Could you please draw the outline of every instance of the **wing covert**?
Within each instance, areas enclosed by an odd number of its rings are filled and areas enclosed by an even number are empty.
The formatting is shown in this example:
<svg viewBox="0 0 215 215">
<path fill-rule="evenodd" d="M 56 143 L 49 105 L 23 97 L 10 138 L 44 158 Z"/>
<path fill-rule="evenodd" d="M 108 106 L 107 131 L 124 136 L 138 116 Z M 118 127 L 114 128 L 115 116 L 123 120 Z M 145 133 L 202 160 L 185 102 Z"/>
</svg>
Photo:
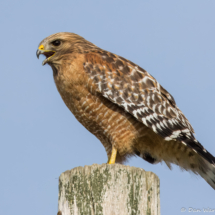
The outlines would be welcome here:
<svg viewBox="0 0 215 215">
<path fill-rule="evenodd" d="M 97 51 L 86 53 L 86 62 L 84 66 L 86 72 L 89 76 L 97 92 L 101 93 L 105 97 L 114 103 L 118 105 L 131 114 L 138 120 L 152 129 L 156 133 L 160 135 L 167 140 L 183 140 L 187 138 L 195 140 L 193 133 L 193 129 L 186 118 L 178 108 L 173 97 L 146 71 L 134 63 L 114 54 L 101 50 L 97 50 Z"/>
</svg>

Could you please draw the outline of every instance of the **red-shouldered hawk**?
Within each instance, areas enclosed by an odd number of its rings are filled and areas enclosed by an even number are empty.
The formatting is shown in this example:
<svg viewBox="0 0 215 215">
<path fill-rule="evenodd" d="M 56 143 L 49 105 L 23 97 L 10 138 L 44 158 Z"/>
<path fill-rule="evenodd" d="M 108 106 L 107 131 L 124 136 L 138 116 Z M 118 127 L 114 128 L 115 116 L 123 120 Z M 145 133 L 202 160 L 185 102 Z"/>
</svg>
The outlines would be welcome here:
<svg viewBox="0 0 215 215">
<path fill-rule="evenodd" d="M 188 120 L 178 108 L 173 97 L 146 71 L 132 62 L 122 57 L 104 50 L 100 48 L 76 34 L 72 33 L 58 33 L 45 38 L 39 45 L 37 52 L 37 58 L 41 53 L 46 56 L 43 65 L 47 63 L 52 67 L 55 82 L 58 90 L 64 102 L 80 123 L 84 126 L 101 141 L 105 148 L 108 156 L 108 163 L 112 164 L 116 162 L 121 163 L 131 156 L 136 155 L 153 164 L 163 161 L 170 167 L 172 163 L 200 175 L 215 189 L 215 158 L 197 141 L 193 135 L 194 131 Z"/>
</svg>

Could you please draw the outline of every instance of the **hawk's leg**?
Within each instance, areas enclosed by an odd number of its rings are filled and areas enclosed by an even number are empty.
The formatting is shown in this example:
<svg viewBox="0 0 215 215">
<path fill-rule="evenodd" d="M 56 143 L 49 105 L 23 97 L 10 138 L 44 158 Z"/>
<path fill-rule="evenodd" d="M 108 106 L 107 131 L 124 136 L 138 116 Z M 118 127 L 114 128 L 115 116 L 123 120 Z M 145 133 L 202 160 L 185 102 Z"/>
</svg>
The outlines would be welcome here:
<svg viewBox="0 0 215 215">
<path fill-rule="evenodd" d="M 109 159 L 108 164 L 114 164 L 116 159 L 117 151 L 117 150 L 113 145 L 111 155 Z"/>
</svg>

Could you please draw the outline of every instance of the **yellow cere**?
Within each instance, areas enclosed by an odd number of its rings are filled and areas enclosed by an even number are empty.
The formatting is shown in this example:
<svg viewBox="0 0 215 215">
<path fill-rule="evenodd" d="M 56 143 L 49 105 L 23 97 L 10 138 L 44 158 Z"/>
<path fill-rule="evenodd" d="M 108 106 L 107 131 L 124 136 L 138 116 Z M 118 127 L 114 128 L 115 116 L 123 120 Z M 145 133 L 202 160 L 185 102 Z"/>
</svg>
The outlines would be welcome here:
<svg viewBox="0 0 215 215">
<path fill-rule="evenodd" d="M 44 46 L 42 45 L 40 45 L 38 49 L 40 50 L 44 50 Z"/>
</svg>

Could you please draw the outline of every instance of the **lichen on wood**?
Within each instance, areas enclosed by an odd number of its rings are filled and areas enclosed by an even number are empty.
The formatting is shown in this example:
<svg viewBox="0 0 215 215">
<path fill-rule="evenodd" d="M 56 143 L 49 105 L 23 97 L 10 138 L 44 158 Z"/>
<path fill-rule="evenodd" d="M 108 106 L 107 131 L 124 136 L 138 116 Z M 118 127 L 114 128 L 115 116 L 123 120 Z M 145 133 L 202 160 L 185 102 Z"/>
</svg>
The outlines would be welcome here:
<svg viewBox="0 0 215 215">
<path fill-rule="evenodd" d="M 153 173 L 144 171 L 143 169 L 132 167 L 116 164 L 112 165 L 106 164 L 99 165 L 95 164 L 91 166 L 78 167 L 62 173 L 59 179 L 59 189 L 58 210 L 63 215 L 117 215 L 121 214 L 126 215 L 160 215 L 159 178 Z"/>
</svg>

